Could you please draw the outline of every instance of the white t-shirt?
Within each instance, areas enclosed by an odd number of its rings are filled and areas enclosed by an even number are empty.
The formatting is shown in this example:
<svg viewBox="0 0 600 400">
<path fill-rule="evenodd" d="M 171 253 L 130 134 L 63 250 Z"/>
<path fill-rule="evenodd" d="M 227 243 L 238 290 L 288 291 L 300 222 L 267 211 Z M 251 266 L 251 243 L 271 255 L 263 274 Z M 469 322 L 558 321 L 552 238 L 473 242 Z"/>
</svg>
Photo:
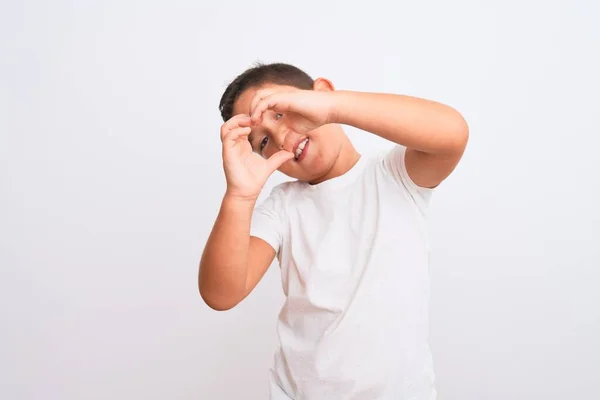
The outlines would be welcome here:
<svg viewBox="0 0 600 400">
<path fill-rule="evenodd" d="M 270 376 L 272 400 L 303 399 L 351 399 L 355 400 L 394 399 L 432 400 L 436 398 L 433 367 L 428 342 L 428 308 L 429 292 L 428 251 L 424 219 L 432 190 L 417 187 L 407 175 L 404 159 L 405 147 L 395 146 L 390 152 L 367 159 L 363 155 L 352 169 L 342 176 L 314 185 L 297 181 L 284 183 L 274 188 L 269 197 L 256 208 L 252 219 L 251 235 L 262 238 L 275 249 L 281 268 L 283 289 L 286 297 L 277 325 L 279 344 Z"/>
</svg>

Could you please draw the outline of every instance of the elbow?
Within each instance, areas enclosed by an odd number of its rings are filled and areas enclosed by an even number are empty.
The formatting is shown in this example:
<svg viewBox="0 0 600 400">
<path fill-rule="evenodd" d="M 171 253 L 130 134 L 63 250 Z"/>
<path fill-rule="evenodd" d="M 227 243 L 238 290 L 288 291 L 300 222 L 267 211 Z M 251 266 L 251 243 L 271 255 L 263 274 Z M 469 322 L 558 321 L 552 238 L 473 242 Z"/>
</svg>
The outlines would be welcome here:
<svg viewBox="0 0 600 400">
<path fill-rule="evenodd" d="M 468 124 L 461 114 L 460 118 L 460 122 L 458 127 L 456 131 L 457 143 L 457 147 L 462 154 L 466 148 L 469 138 L 469 128 Z"/>
<path fill-rule="evenodd" d="M 215 311 L 227 311 L 232 309 L 239 303 L 226 302 L 210 299 L 206 297 L 202 296 L 204 303 L 210 308 Z"/>
<path fill-rule="evenodd" d="M 240 303 L 240 301 L 226 296 L 220 295 L 203 287 L 203 285 L 199 282 L 199 293 L 201 298 L 206 305 L 213 310 L 218 311 L 226 311 L 230 310 Z"/>
<path fill-rule="evenodd" d="M 466 148 L 469 138 L 469 127 L 465 119 L 460 113 L 456 112 L 455 116 L 454 121 L 451 125 L 451 127 L 448 131 L 448 135 L 446 137 L 449 139 L 446 143 L 446 152 L 456 154 L 463 154 Z"/>
</svg>

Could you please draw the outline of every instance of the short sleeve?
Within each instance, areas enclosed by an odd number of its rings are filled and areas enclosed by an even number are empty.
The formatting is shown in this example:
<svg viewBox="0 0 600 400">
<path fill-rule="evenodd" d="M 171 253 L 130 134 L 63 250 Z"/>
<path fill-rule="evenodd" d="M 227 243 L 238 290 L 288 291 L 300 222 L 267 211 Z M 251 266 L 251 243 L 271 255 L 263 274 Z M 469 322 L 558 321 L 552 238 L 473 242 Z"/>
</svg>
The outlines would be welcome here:
<svg viewBox="0 0 600 400">
<path fill-rule="evenodd" d="M 283 195 L 280 187 L 275 187 L 267 198 L 254 208 L 251 222 L 250 235 L 261 239 L 268 243 L 275 251 L 278 255 L 282 243 L 283 233 L 283 221 L 282 214 L 283 210 L 282 203 Z"/>
<path fill-rule="evenodd" d="M 433 190 L 428 188 L 421 187 L 414 183 L 408 174 L 405 162 L 406 147 L 397 145 L 384 156 L 384 167 L 387 171 L 394 179 L 410 196 L 421 212 L 424 213 L 428 207 Z"/>
</svg>

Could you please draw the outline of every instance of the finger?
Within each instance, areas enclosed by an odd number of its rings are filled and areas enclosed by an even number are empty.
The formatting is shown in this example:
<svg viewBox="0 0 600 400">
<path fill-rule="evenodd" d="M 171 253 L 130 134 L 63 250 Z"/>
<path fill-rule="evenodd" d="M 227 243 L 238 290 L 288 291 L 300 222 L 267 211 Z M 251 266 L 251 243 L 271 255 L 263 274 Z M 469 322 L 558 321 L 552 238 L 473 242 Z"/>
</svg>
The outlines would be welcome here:
<svg viewBox="0 0 600 400">
<path fill-rule="evenodd" d="M 261 122 L 263 113 L 270 107 L 268 107 L 269 101 L 273 101 L 273 95 L 275 95 L 271 93 L 267 95 L 262 97 L 256 97 L 253 102 L 251 106 L 250 111 L 251 120 L 252 124 L 257 124 Z"/>
<path fill-rule="evenodd" d="M 263 90 L 258 90 L 253 97 L 251 102 L 250 105 L 250 113 L 252 113 L 252 111 L 260 101 L 276 92 L 275 91 L 275 89 L 261 89 Z"/>
<path fill-rule="evenodd" d="M 277 93 L 278 94 L 273 94 L 264 98 L 259 102 L 251 112 L 251 119 L 253 124 L 259 123 L 262 119 L 263 114 L 268 110 L 273 110 L 273 111 L 282 113 L 287 111 L 289 109 L 290 103 L 289 97 L 283 94 Z"/>
<path fill-rule="evenodd" d="M 235 141 L 242 137 L 247 137 L 250 133 L 252 128 L 248 127 L 238 127 L 231 130 L 225 134 L 222 138 L 222 142 L 224 143 L 230 141 Z"/>
<path fill-rule="evenodd" d="M 267 161 L 267 166 L 271 173 L 278 169 L 282 164 L 294 158 L 294 154 L 291 152 L 285 150 L 281 150 L 270 157 Z"/>
<path fill-rule="evenodd" d="M 240 127 L 251 127 L 251 120 L 249 115 L 245 114 L 239 114 L 234 116 L 224 123 L 221 128 L 221 138 L 223 139 L 224 136 L 233 129 Z"/>
</svg>

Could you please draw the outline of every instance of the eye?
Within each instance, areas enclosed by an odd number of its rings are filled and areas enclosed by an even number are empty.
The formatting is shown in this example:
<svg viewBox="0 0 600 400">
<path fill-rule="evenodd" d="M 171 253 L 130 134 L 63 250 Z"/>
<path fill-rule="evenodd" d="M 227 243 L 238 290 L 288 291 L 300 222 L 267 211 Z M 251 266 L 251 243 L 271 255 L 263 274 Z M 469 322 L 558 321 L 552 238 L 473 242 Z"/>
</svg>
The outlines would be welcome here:
<svg viewBox="0 0 600 400">
<path fill-rule="evenodd" d="M 266 145 L 267 145 L 268 141 L 268 137 L 266 135 L 261 141 L 259 147 L 260 152 L 262 153 L 263 150 Z"/>
<path fill-rule="evenodd" d="M 279 113 L 276 113 L 275 115 L 275 119 L 278 120 L 282 117 L 283 117 L 283 114 Z"/>
</svg>

